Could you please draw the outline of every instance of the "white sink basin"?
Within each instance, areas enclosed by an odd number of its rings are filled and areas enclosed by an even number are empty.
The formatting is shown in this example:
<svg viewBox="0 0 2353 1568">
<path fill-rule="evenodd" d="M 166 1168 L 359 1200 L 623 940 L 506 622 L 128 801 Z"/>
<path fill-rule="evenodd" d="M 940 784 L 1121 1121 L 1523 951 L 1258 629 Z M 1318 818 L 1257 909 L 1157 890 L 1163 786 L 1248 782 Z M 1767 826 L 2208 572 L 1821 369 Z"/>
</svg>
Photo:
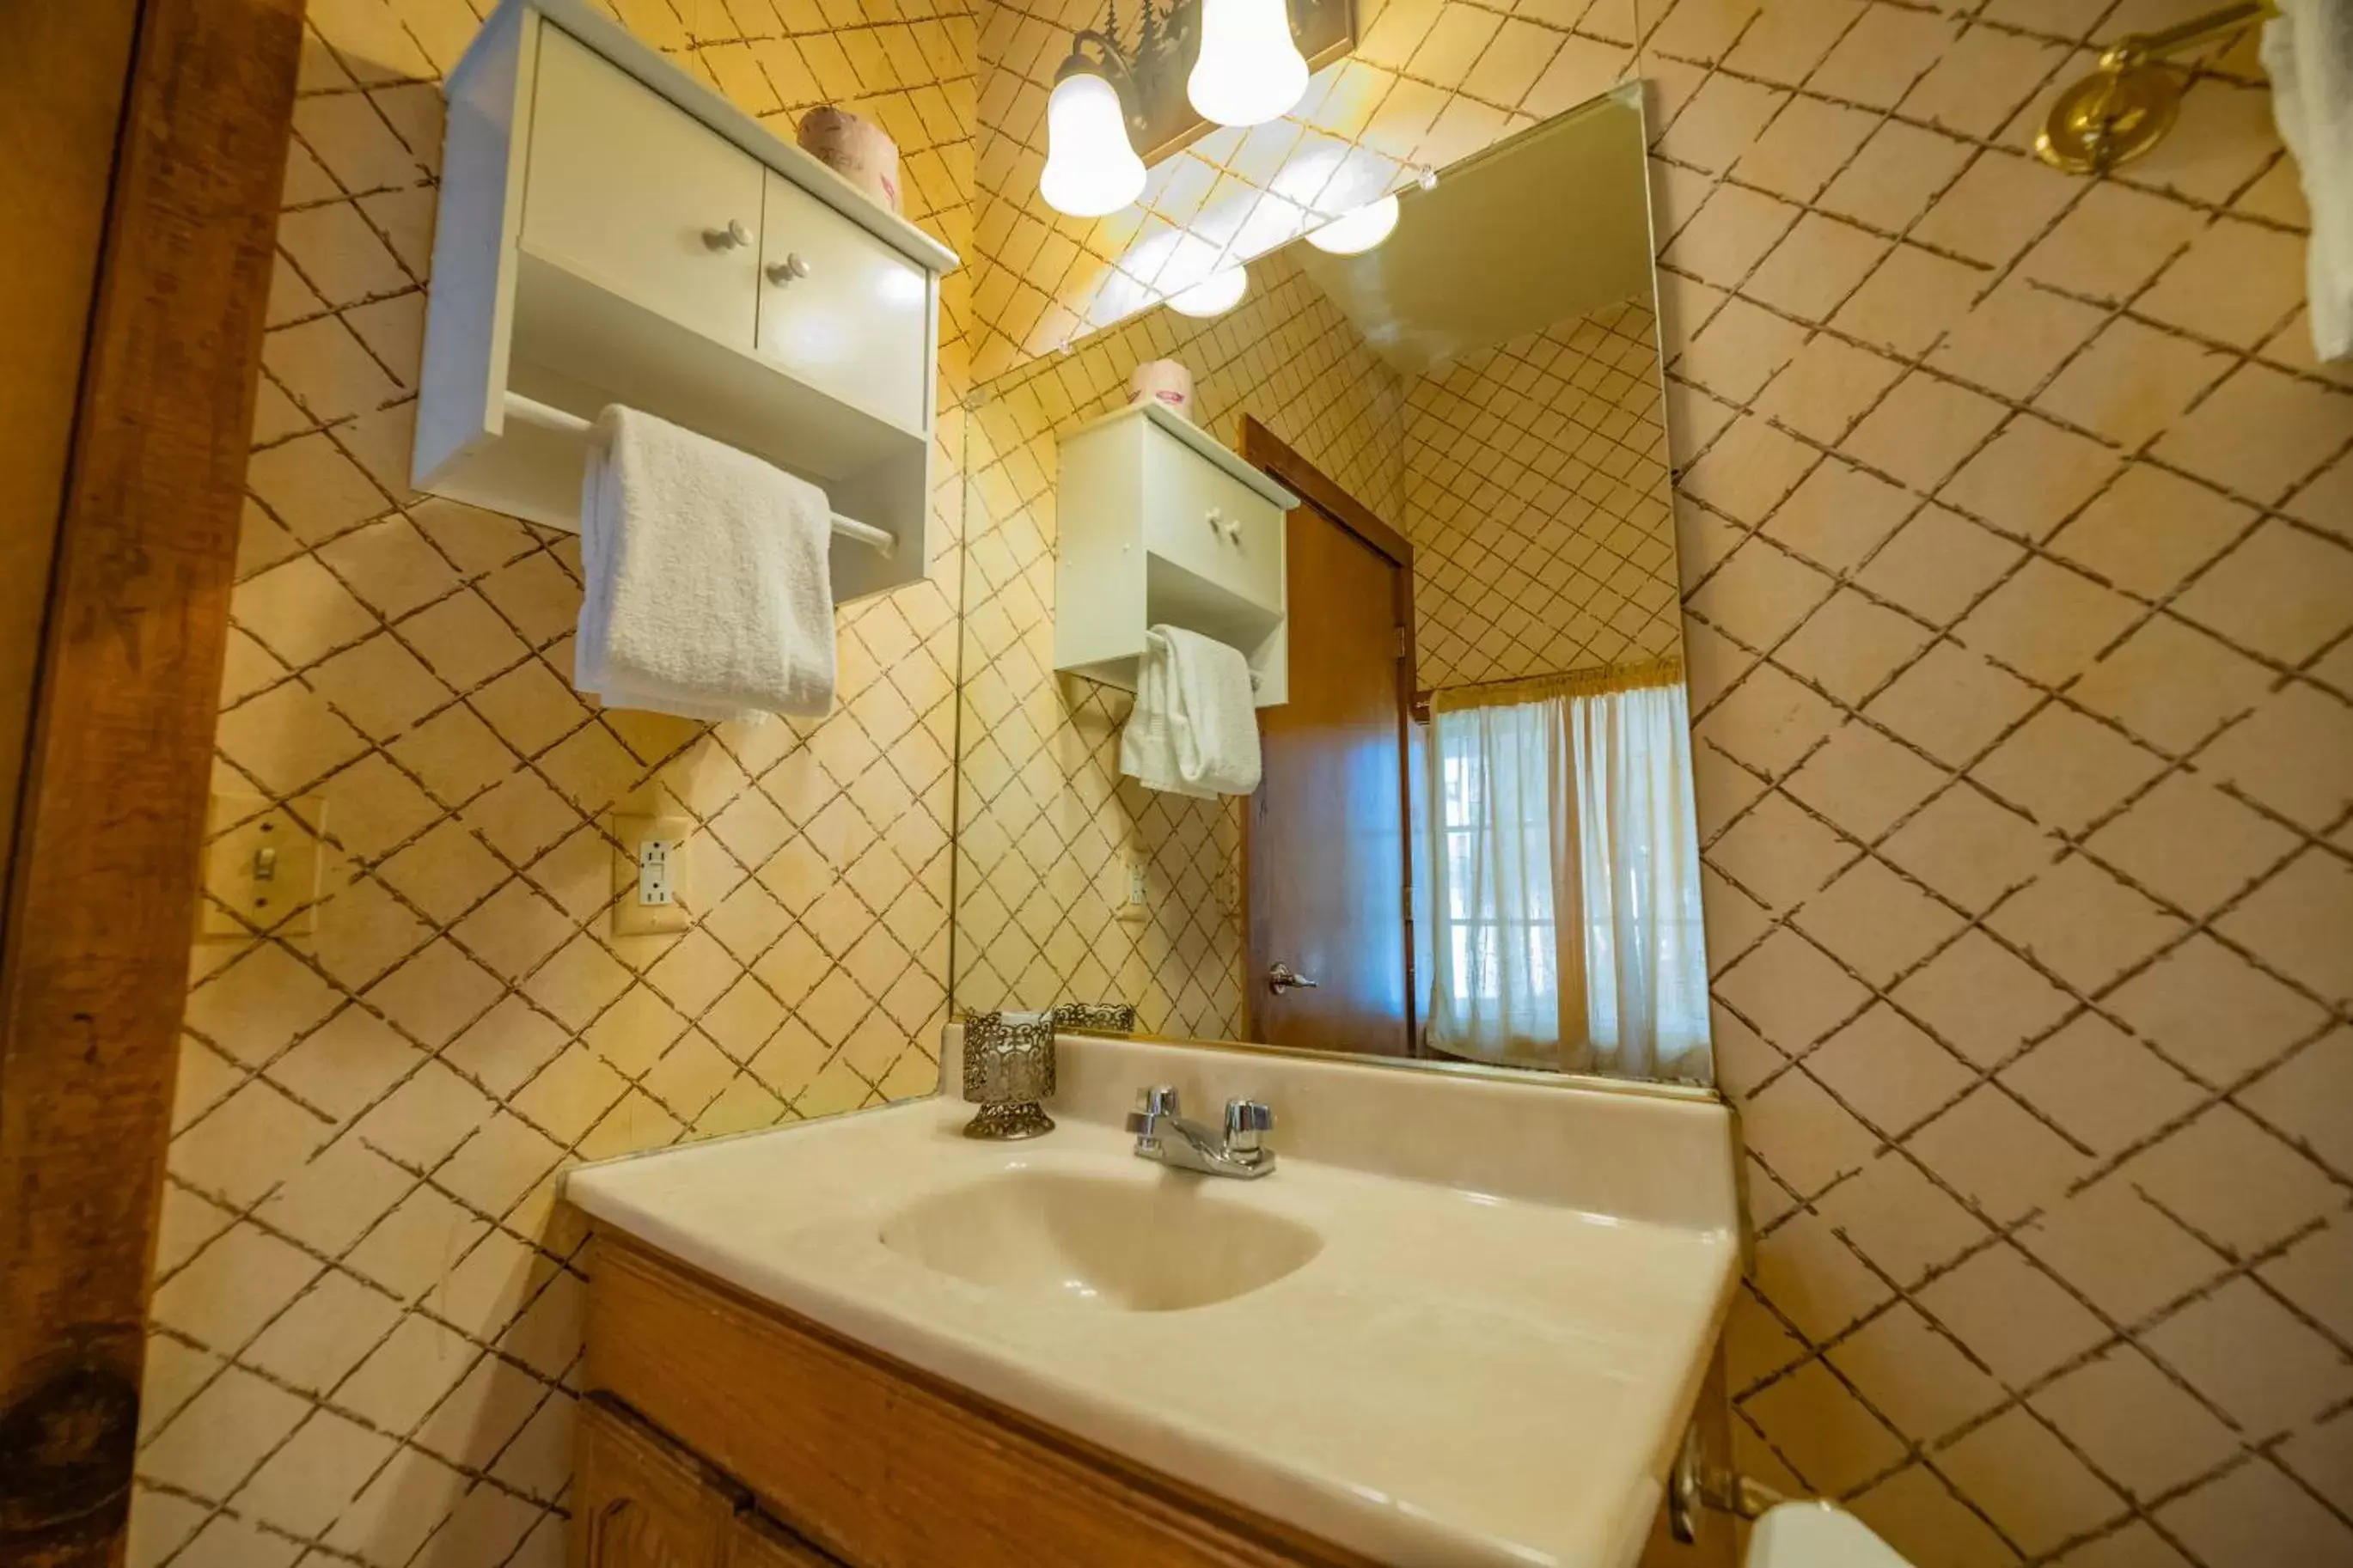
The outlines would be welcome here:
<svg viewBox="0 0 2353 1568">
<path fill-rule="evenodd" d="M 1015 1296 L 1066 1298 L 1127 1311 L 1171 1311 L 1204 1306 L 1253 1292 L 1296 1270 L 1321 1251 L 1323 1241 L 1303 1225 L 1221 1198 L 1211 1182 L 1190 1175 L 1135 1181 L 1033 1170 L 994 1174 L 918 1200 L 889 1218 L 880 1233 L 883 1245 L 940 1272 Z"/>
<path fill-rule="evenodd" d="M 1694 1093 L 1400 1070 L 1324 1058 L 1072 1035 L 1060 1040 L 1054 1133 L 1012 1145 L 963 1137 L 972 1107 L 944 1097 L 573 1170 L 565 1192 L 599 1226 L 1046 1427 L 1377 1562 L 1420 1568 L 1635 1568 L 1738 1272 L 1736 1153 L 1725 1109 Z M 1157 1083 L 1205 1106 L 1240 1096 L 1277 1107 L 1282 1165 L 1262 1181 L 1219 1179 L 1138 1161 L 1123 1122 L 1139 1087 Z"/>
</svg>

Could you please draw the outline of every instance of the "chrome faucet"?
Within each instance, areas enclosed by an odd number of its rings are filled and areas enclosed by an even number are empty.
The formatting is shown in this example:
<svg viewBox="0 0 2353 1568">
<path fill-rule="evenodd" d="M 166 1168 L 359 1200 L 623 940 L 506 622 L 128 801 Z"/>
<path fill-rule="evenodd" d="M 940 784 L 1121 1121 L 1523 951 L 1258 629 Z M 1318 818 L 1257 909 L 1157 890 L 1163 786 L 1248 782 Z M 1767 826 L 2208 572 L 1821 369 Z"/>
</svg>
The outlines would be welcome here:
<svg viewBox="0 0 2353 1568">
<path fill-rule="evenodd" d="M 1174 1167 L 1211 1175 L 1251 1179 L 1269 1173 L 1275 1165 L 1275 1152 L 1263 1147 L 1262 1135 L 1273 1127 L 1273 1113 L 1266 1104 L 1245 1100 L 1229 1100 L 1225 1108 L 1223 1137 L 1181 1116 L 1178 1090 L 1164 1084 L 1140 1091 L 1138 1108 L 1126 1116 L 1126 1130 L 1135 1135 L 1135 1155 Z"/>
</svg>

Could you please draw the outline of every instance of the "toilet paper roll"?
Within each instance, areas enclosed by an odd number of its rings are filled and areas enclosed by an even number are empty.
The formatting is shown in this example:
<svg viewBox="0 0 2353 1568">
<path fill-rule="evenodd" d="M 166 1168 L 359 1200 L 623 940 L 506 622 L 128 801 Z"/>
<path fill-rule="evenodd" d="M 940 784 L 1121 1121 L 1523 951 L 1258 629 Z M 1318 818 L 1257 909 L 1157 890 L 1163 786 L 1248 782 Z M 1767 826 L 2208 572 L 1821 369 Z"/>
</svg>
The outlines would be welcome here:
<svg viewBox="0 0 2353 1568">
<path fill-rule="evenodd" d="M 852 112 L 829 105 L 810 110 L 800 119 L 797 132 L 798 145 L 845 178 L 879 205 L 896 215 L 902 212 L 898 150 L 892 139 L 878 125 Z"/>
<path fill-rule="evenodd" d="M 1127 403 L 1132 406 L 1148 398 L 1191 422 L 1194 416 L 1194 386 L 1191 373 L 1179 362 L 1165 359 L 1139 363 L 1134 374 Z"/>
</svg>

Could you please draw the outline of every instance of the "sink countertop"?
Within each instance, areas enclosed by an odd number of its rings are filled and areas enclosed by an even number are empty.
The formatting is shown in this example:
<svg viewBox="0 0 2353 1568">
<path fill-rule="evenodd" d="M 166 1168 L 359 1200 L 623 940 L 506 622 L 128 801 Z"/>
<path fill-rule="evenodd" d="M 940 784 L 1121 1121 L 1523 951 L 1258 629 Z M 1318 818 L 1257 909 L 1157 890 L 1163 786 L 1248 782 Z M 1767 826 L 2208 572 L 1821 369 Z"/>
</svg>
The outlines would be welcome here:
<svg viewBox="0 0 2353 1568">
<path fill-rule="evenodd" d="M 1738 1271 L 1729 1113 L 1711 1103 L 1068 1037 L 1056 1132 L 1018 1144 L 964 1140 L 970 1107 L 942 1098 L 575 1169 L 565 1195 L 593 1218 L 745 1291 L 1107 1449 L 1362 1553 L 1400 1565 L 1629 1568 L 1640 1555 Z M 917 1201 L 1018 1173 L 1176 1191 L 1177 1201 L 1248 1208 L 1315 1230 L 1324 1246 L 1302 1266 L 1256 1290 L 1180 1310 L 1126 1311 L 1079 1297 L 1002 1291 L 935 1270 L 882 1242 L 882 1229 Z M 1259 1182 L 1208 1178 L 1134 1158 L 1115 1096 L 1189 1074 L 1205 1087 L 1273 1102 L 1280 1167 Z M 1556 1177 L 1493 1142 L 1497 1118 L 1526 1120 L 1522 1143 L 1551 1147 Z M 1703 1164 L 1671 1181 L 1627 1166 L 1697 1152 Z M 1349 1163 L 1398 1144 L 1413 1180 Z M 1306 1110 L 1321 1088 L 1350 1109 L 1345 1126 Z M 1328 1160 L 1301 1156 L 1284 1140 L 1293 1119 Z M 1377 1133 L 1363 1114 L 1386 1109 L 1408 1136 Z M 1448 1152 L 1449 1126 L 1487 1141 Z"/>
</svg>

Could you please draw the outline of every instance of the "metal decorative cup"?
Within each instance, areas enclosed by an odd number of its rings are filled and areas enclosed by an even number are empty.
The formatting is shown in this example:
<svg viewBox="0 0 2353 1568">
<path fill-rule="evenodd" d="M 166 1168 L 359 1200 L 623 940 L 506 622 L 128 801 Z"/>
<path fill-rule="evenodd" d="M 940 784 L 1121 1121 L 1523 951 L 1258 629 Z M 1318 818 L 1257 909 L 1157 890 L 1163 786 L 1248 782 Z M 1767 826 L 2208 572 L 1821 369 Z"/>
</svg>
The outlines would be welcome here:
<svg viewBox="0 0 2353 1568">
<path fill-rule="evenodd" d="M 1137 1012 L 1134 1005 L 1121 1003 L 1065 1003 L 1052 1009 L 1051 1018 L 1055 1030 L 1101 1034 L 1131 1035 L 1134 1032 Z"/>
<path fill-rule="evenodd" d="M 963 1099 L 980 1107 L 963 1132 L 970 1138 L 1009 1141 L 1035 1137 L 1054 1129 L 1040 1102 L 1055 1092 L 1054 1016 L 1047 1013 L 997 1012 L 974 1015 L 965 1021 L 963 1051 Z"/>
</svg>

